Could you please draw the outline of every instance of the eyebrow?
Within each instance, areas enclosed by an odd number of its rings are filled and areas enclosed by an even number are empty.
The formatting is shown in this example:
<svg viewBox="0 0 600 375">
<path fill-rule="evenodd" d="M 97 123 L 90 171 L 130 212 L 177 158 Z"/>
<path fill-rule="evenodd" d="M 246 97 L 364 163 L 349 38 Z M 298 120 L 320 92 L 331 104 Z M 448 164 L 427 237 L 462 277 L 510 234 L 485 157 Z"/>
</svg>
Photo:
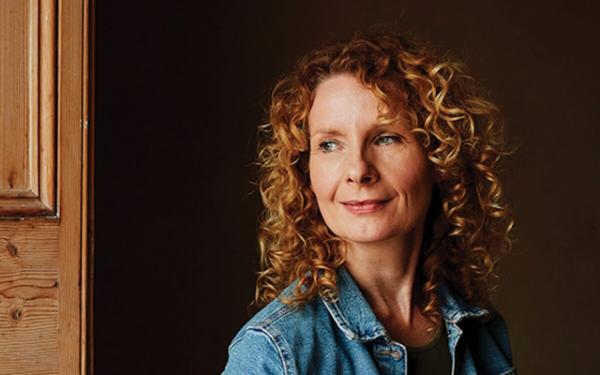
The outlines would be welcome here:
<svg viewBox="0 0 600 375">
<path fill-rule="evenodd" d="M 330 135 L 337 135 L 335 136 L 343 135 L 343 133 L 338 130 L 334 129 L 322 129 L 324 130 L 319 130 L 313 133 L 310 137 L 311 138 L 319 134 Z"/>
<path fill-rule="evenodd" d="M 311 140 L 314 136 L 320 134 L 332 136 L 337 136 L 344 135 L 344 133 L 334 128 L 326 128 L 317 131 L 310 135 Z M 370 125 L 380 128 L 396 128 L 396 126 L 392 124 L 386 123 L 381 123 L 377 122 L 373 124 Z"/>
</svg>

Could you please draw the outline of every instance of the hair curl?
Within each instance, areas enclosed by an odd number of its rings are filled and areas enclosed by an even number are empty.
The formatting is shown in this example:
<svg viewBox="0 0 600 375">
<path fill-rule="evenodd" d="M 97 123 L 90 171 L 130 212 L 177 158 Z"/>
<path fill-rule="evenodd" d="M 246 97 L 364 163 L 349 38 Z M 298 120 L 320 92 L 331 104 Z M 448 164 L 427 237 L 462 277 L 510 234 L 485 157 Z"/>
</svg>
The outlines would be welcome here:
<svg viewBox="0 0 600 375">
<path fill-rule="evenodd" d="M 401 115 L 407 115 L 412 130 L 427 150 L 429 159 L 445 178 L 434 187 L 432 200 L 427 216 L 422 248 L 417 271 L 423 313 L 439 321 L 439 302 L 435 291 L 442 280 L 447 280 L 465 300 L 475 305 L 486 306 L 489 302 L 489 280 L 497 260 L 511 249 L 510 231 L 515 221 L 502 199 L 503 190 L 497 169 L 498 160 L 506 152 L 497 107 L 487 100 L 460 63 L 434 55 L 426 46 L 393 34 L 380 32 L 353 36 L 349 41 L 335 43 L 316 50 L 301 58 L 293 71 L 279 80 L 272 92 L 268 124 L 259 127 L 258 163 L 261 169 L 258 186 L 265 209 L 261 215 L 259 231 L 260 265 L 256 285 L 254 304 L 261 307 L 276 298 L 284 288 L 296 279 L 300 280 L 291 299 L 282 298 L 283 302 L 297 307 L 319 294 L 330 301 L 337 297 L 336 270 L 345 260 L 340 239 L 328 229 L 319 212 L 315 197 L 309 186 L 307 118 L 319 83 L 335 74 L 351 74 L 372 91 L 386 106 L 380 117 L 385 121 L 394 121 Z"/>
</svg>

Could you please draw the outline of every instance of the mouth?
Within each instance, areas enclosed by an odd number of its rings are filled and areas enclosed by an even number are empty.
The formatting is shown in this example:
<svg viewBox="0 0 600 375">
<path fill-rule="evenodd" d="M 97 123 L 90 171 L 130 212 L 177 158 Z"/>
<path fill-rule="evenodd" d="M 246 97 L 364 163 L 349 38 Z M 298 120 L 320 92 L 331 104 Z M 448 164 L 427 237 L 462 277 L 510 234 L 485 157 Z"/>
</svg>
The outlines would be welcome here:
<svg viewBox="0 0 600 375">
<path fill-rule="evenodd" d="M 350 212 L 356 214 L 365 214 L 375 212 L 383 208 L 391 199 L 391 198 L 387 199 L 363 200 L 362 201 L 354 200 L 341 202 L 344 207 Z"/>
</svg>

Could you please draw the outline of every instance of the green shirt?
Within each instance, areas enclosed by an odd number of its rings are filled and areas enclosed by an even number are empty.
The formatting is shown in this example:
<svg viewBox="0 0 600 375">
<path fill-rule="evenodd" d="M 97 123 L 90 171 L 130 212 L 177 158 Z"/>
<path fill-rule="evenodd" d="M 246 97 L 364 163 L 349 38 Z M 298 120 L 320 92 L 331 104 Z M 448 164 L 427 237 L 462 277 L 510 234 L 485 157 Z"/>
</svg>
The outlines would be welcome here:
<svg viewBox="0 0 600 375">
<path fill-rule="evenodd" d="M 411 347 L 407 346 L 407 366 L 409 375 L 442 375 L 451 373 L 451 359 L 448 347 L 447 338 L 447 333 L 443 322 L 431 341 L 423 346 L 415 347 Z"/>
</svg>

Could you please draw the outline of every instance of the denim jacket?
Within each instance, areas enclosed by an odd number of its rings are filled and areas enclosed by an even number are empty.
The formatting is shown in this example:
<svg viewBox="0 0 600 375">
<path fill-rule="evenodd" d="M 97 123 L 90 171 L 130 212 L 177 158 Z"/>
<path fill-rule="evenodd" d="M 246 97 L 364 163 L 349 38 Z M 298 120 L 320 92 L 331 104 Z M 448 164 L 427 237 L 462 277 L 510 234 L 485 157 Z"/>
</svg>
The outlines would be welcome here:
<svg viewBox="0 0 600 375">
<path fill-rule="evenodd" d="M 350 274 L 342 265 L 338 270 L 338 301 L 330 303 L 318 297 L 294 311 L 276 299 L 263 308 L 243 326 L 233 339 L 229 347 L 229 358 L 223 374 L 284 374 L 288 375 L 305 374 L 407 374 L 406 347 L 390 338 L 382 324 L 378 320 Z M 452 362 L 452 374 L 482 374 L 505 375 L 517 373 L 512 364 L 512 355 L 506 325 L 502 317 L 493 307 L 486 309 L 470 306 L 453 293 L 447 284 L 442 284 L 437 293 L 440 297 L 440 309 L 448 336 L 448 347 Z M 281 293 L 291 295 L 298 279 Z"/>
</svg>

